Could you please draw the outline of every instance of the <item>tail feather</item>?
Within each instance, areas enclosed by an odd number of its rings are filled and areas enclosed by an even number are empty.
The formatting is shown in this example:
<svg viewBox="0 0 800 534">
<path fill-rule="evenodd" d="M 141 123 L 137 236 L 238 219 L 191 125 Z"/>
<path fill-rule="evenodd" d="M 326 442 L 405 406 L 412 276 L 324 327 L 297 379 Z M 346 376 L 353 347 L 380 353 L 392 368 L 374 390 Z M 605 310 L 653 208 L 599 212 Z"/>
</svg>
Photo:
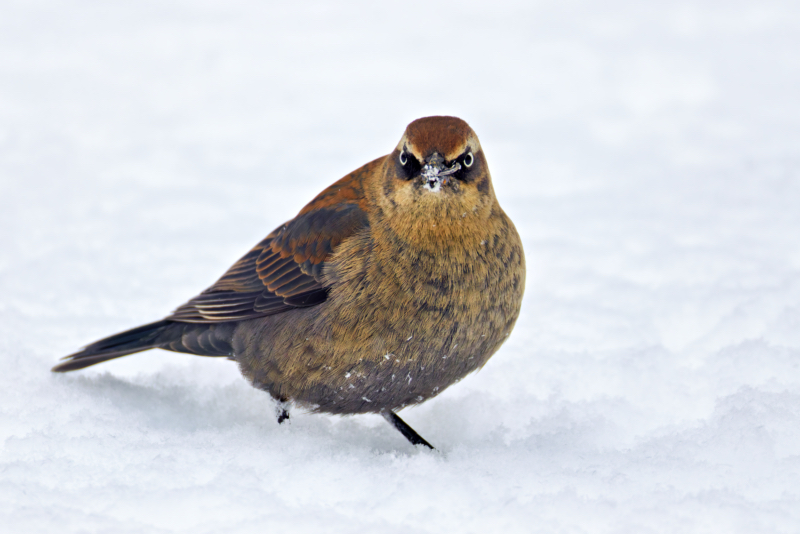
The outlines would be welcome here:
<svg viewBox="0 0 800 534">
<path fill-rule="evenodd" d="M 230 356 L 232 352 L 230 341 L 234 324 L 226 323 L 208 325 L 161 320 L 104 338 L 88 345 L 81 350 L 63 358 L 64 362 L 52 368 L 52 372 L 65 372 L 81 369 L 102 362 L 154 348 L 159 348 L 205 356 Z"/>
</svg>

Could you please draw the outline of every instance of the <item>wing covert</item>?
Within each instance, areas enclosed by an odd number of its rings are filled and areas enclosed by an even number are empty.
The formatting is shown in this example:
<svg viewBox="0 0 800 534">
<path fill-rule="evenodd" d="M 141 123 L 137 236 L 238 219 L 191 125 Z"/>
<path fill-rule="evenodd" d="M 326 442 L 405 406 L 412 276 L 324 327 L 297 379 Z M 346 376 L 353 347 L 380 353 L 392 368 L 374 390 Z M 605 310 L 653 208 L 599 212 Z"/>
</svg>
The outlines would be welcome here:
<svg viewBox="0 0 800 534">
<path fill-rule="evenodd" d="M 279 313 L 294 308 L 311 306 L 321 303 L 327 298 L 328 288 L 322 285 L 322 275 L 325 263 L 341 242 L 369 225 L 365 210 L 363 183 L 365 176 L 381 164 L 384 158 L 379 158 L 339 180 L 321 193 L 294 218 L 274 231 L 239 260 L 213 285 L 174 311 L 167 319 L 180 322 L 209 323 L 249 319 Z"/>
</svg>

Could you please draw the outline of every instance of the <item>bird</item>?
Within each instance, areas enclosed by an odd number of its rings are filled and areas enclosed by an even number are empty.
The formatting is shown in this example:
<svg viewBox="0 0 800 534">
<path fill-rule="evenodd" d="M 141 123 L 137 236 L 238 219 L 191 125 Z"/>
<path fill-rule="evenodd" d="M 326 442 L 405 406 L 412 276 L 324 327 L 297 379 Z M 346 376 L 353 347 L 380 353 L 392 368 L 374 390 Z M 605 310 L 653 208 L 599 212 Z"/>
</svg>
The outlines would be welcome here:
<svg viewBox="0 0 800 534">
<path fill-rule="evenodd" d="M 432 398 L 484 365 L 511 333 L 520 311 L 525 286 L 525 256 L 516 227 L 498 204 L 485 155 L 473 129 L 457 117 L 431 116 L 411 121 L 393 151 L 366 164 L 327 187 L 289 221 L 279 226 L 233 265 L 214 284 L 163 319 L 101 339 L 66 357 L 52 371 L 71 371 L 153 348 L 204 356 L 225 357 L 236 362 L 245 379 L 274 398 L 278 423 L 288 420 L 292 406 L 311 412 L 343 415 L 379 413 L 412 444 L 435 448 L 395 413 Z"/>
</svg>

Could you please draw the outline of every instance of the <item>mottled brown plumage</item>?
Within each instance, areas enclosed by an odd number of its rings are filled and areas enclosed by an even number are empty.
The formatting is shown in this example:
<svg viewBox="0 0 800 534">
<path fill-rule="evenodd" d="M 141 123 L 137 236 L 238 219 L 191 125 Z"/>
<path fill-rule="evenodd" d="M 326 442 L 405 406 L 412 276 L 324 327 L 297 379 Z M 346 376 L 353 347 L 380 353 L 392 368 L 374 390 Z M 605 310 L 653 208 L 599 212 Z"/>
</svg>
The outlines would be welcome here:
<svg viewBox="0 0 800 534">
<path fill-rule="evenodd" d="M 182 306 L 164 320 L 101 340 L 66 358 L 54 371 L 69 371 L 153 347 L 208 356 L 227 356 L 237 361 L 244 376 L 279 401 L 295 403 L 314 411 L 340 414 L 381 413 L 413 442 L 429 445 L 392 412 L 428 399 L 483 365 L 509 335 L 518 316 L 525 283 L 524 256 L 519 236 L 495 197 L 486 160 L 476 135 L 464 121 L 451 117 L 427 117 L 411 123 L 394 151 L 365 165 L 325 189 L 294 218 L 278 228 L 241 259 L 211 287 Z M 289 415 L 282 410 L 280 421 Z"/>
</svg>

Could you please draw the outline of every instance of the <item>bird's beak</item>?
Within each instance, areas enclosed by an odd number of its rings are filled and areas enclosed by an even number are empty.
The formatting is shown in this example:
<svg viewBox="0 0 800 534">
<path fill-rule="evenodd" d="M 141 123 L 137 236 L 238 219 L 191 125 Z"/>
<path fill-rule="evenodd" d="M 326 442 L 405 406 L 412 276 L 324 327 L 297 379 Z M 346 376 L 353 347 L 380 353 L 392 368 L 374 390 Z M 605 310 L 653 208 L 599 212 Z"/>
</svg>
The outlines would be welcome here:
<svg viewBox="0 0 800 534">
<path fill-rule="evenodd" d="M 438 192 L 441 185 L 448 185 L 450 180 L 450 176 L 459 170 L 461 166 L 457 161 L 449 168 L 446 167 L 444 158 L 437 152 L 435 152 L 425 160 L 425 165 L 422 167 L 420 176 L 424 186 L 434 192 Z"/>
</svg>

